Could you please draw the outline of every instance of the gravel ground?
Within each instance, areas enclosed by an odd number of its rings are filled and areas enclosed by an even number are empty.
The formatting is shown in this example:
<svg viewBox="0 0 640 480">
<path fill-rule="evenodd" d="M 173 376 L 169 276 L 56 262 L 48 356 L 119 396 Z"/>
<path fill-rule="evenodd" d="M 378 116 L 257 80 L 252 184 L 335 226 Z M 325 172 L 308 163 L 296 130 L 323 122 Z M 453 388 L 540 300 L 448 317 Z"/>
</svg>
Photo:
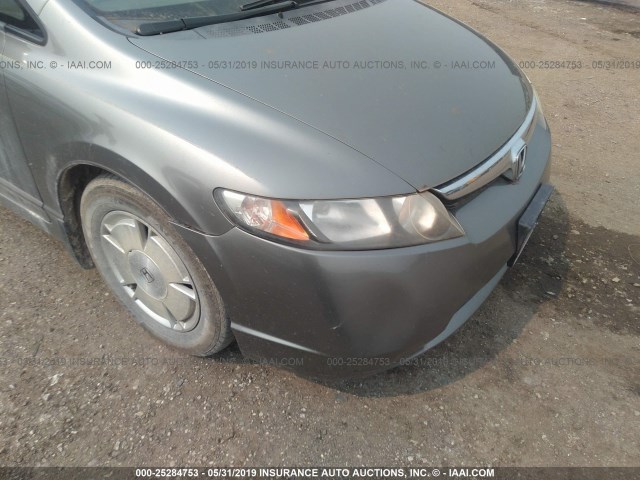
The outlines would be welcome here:
<svg viewBox="0 0 640 480">
<path fill-rule="evenodd" d="M 582 60 L 584 69 L 529 69 L 554 133 L 555 146 L 553 180 L 558 188 L 520 264 L 510 271 L 480 311 L 454 337 L 408 366 L 356 382 L 325 384 L 305 380 L 287 372 L 245 361 L 235 345 L 219 357 L 205 360 L 187 357 L 163 346 L 141 331 L 105 288 L 96 272 L 79 269 L 58 243 L 2 208 L 0 217 L 0 465 L 85 466 L 197 465 L 272 466 L 313 465 L 395 465 L 640 466 L 640 216 L 637 208 L 640 189 L 640 70 L 600 70 L 589 68 L 594 60 L 624 59 L 640 60 L 640 14 L 632 9 L 564 0 L 521 0 L 515 3 L 495 0 L 435 0 L 430 3 L 472 25 L 503 46 L 517 60 Z"/>
</svg>

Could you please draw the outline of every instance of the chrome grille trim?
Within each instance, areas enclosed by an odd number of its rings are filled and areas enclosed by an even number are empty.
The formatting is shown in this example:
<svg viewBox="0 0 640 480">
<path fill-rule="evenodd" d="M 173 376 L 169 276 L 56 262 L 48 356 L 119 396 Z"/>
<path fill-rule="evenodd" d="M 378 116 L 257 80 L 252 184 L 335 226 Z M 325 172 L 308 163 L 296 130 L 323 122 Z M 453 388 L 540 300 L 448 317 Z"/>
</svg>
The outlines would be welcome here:
<svg viewBox="0 0 640 480">
<path fill-rule="evenodd" d="M 487 185 L 499 177 L 511 171 L 514 159 L 521 149 L 523 144 L 528 144 L 533 134 L 537 121 L 538 103 L 537 98 L 534 97 L 529 111 L 522 125 L 510 140 L 493 155 L 476 167 L 457 178 L 437 187 L 429 189 L 450 201 L 455 201 Z"/>
</svg>

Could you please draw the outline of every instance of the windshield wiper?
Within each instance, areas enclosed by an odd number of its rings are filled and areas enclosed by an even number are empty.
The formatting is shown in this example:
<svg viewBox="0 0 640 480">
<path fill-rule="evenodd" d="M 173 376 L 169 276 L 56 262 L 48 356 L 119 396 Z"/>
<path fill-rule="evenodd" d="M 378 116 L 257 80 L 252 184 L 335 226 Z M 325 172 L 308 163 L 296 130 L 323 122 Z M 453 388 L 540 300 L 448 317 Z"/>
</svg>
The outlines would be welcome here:
<svg viewBox="0 0 640 480">
<path fill-rule="evenodd" d="M 253 2 L 241 5 L 240 8 L 241 11 L 246 11 L 253 10 L 258 8 L 276 3 L 277 3 L 282 0 L 258 0 Z"/>
<path fill-rule="evenodd" d="M 136 33 L 142 36 L 149 36 L 175 32 L 211 25 L 236 21 L 246 19 L 257 16 L 271 14 L 293 9 L 298 7 L 298 3 L 292 0 L 288 0 L 262 6 L 258 5 L 247 10 L 229 14 L 212 16 L 195 17 L 191 17 L 168 21 L 158 22 L 144 23 L 138 26 Z"/>
</svg>

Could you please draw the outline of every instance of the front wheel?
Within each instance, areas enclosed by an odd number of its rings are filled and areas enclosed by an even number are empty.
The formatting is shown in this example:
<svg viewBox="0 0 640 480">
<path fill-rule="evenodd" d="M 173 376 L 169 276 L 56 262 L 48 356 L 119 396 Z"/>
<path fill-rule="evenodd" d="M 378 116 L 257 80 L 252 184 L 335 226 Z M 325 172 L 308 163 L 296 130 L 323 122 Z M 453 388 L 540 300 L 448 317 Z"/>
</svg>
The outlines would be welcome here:
<svg viewBox="0 0 640 480">
<path fill-rule="evenodd" d="M 115 295 L 131 312 L 139 323 L 153 335 L 168 344 L 193 355 L 208 356 L 220 351 L 230 344 L 233 338 L 223 302 L 212 280 L 196 256 L 173 227 L 167 214 L 146 195 L 134 187 L 109 174 L 95 179 L 84 190 L 80 205 L 81 221 L 85 238 L 97 268 Z"/>
</svg>

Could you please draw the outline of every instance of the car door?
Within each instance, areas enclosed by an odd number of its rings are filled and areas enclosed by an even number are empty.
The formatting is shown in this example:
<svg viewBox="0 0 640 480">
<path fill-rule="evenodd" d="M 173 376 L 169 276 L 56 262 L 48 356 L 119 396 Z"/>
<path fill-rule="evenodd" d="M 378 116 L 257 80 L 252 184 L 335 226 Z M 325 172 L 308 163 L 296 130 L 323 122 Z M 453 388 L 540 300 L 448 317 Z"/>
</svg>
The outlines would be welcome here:
<svg viewBox="0 0 640 480">
<path fill-rule="evenodd" d="M 18 0 L 0 0 L 0 202 L 22 215 L 37 223 L 48 220 L 39 192 L 31 172 L 28 161 L 25 156 L 14 120 L 6 88 L 5 75 L 9 69 L 21 69 L 25 66 L 15 58 L 9 58 L 4 55 L 7 42 L 17 39 L 32 43 L 38 43 L 40 36 L 36 33 L 40 28 L 35 20 L 34 15 L 30 8 Z"/>
</svg>

